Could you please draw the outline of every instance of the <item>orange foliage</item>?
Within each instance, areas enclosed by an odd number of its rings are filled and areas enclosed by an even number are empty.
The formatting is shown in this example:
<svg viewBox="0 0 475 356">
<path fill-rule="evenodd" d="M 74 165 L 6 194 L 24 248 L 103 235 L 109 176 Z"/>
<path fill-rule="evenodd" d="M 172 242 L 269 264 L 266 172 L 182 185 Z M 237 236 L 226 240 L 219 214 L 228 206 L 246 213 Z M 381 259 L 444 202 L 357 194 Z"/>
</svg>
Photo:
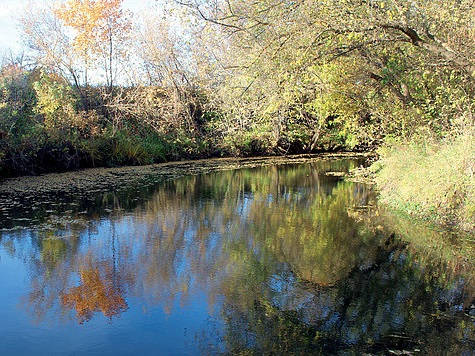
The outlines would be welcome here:
<svg viewBox="0 0 475 356">
<path fill-rule="evenodd" d="M 85 268 L 81 268 L 80 273 L 81 283 L 79 286 L 71 288 L 68 293 L 63 294 L 61 299 L 64 306 L 75 309 L 77 314 L 78 319 L 82 322 L 89 320 L 95 311 L 101 311 L 105 316 L 110 318 L 127 309 L 127 304 L 121 293 L 120 289 L 113 281 L 113 276 L 112 269 L 109 265 L 95 266 L 90 265 Z M 102 267 L 102 274 L 99 267 Z"/>
<path fill-rule="evenodd" d="M 112 37 L 119 37 L 130 30 L 130 23 L 128 13 L 121 9 L 123 0 L 69 0 L 55 9 L 55 15 L 67 25 L 76 31 L 76 35 L 74 41 L 74 47 L 79 54 L 86 56 L 96 53 L 100 50 L 101 45 L 110 41 Z"/>
</svg>

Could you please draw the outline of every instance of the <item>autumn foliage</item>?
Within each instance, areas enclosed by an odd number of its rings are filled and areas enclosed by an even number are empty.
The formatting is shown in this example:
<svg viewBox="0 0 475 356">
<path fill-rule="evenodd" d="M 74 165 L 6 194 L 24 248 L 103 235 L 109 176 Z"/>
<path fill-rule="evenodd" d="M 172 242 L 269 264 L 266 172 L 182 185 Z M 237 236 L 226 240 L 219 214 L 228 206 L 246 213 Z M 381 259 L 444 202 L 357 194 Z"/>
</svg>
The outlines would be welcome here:
<svg viewBox="0 0 475 356">
<path fill-rule="evenodd" d="M 76 53 L 84 59 L 87 67 L 95 67 L 91 64 L 100 57 L 105 58 L 105 66 L 107 85 L 112 88 L 114 77 L 114 65 L 113 61 L 118 59 L 118 56 L 122 54 L 124 42 L 126 42 L 127 35 L 131 28 L 130 14 L 122 9 L 122 0 L 69 0 L 54 9 L 54 13 L 57 18 L 63 22 L 65 26 L 72 28 L 74 32 L 73 46 Z"/>
<path fill-rule="evenodd" d="M 90 262 L 81 267 L 79 273 L 81 282 L 79 286 L 71 288 L 68 292 L 64 293 L 61 298 L 62 303 L 66 308 L 74 309 L 80 322 L 89 321 L 95 312 L 102 312 L 104 316 L 109 318 L 122 312 L 128 307 L 120 289 L 114 280 L 115 276 L 112 268 L 109 264 L 105 263 L 95 265 Z"/>
<path fill-rule="evenodd" d="M 339 150 L 372 150 L 396 139 L 404 143 L 414 140 L 426 147 L 429 139 L 446 144 L 453 138 L 473 132 L 475 103 L 475 8 L 472 0 L 277 1 L 217 0 L 150 1 L 148 10 L 132 15 L 121 0 L 64 0 L 52 5 L 26 8 L 20 22 L 31 59 L 5 63 L 0 80 L 0 175 L 34 174 L 95 166 L 156 163 L 170 160 L 224 156 L 270 155 Z M 13 75 L 7 68 L 16 68 Z"/>
</svg>

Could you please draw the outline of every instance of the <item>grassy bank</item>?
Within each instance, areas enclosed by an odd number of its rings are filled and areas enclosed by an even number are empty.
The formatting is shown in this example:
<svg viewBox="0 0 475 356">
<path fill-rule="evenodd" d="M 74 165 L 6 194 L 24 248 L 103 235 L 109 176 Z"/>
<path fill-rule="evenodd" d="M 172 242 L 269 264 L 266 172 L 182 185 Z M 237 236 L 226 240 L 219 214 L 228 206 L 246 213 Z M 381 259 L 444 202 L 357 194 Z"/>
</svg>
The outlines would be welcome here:
<svg viewBox="0 0 475 356">
<path fill-rule="evenodd" d="M 398 141 L 386 145 L 379 150 L 380 159 L 370 167 L 375 173 L 375 181 L 379 190 L 381 201 L 393 208 L 436 223 L 459 228 L 468 231 L 475 231 L 475 137 L 473 127 L 463 133 L 438 141 L 425 138 L 415 137 L 408 142 Z"/>
</svg>

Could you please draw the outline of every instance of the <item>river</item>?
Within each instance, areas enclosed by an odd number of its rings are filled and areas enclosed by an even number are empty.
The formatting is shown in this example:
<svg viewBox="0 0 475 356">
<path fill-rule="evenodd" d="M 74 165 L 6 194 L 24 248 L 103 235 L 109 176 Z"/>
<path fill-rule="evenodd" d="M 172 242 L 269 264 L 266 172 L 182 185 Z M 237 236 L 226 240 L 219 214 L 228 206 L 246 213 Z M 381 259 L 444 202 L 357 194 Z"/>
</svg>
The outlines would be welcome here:
<svg viewBox="0 0 475 356">
<path fill-rule="evenodd" d="M 137 185 L 119 192 L 91 192 L 87 199 L 43 201 L 3 217 L 0 223 L 0 353 L 6 355 L 33 355 L 74 354 L 100 355 L 291 354 L 471 354 L 475 348 L 475 277 L 473 243 L 471 238 L 431 228 L 378 206 L 377 197 L 371 186 L 346 181 L 333 172 L 345 172 L 363 163 L 363 159 L 332 159 L 300 164 L 290 164 L 230 170 L 183 177 L 143 187 Z"/>
</svg>

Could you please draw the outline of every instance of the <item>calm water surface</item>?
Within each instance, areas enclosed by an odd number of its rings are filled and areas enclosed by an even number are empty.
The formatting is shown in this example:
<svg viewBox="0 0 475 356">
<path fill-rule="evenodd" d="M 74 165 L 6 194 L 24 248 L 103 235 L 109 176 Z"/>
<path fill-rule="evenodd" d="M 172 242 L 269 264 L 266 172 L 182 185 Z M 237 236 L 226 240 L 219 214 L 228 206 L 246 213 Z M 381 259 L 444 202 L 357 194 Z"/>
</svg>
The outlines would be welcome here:
<svg viewBox="0 0 475 356">
<path fill-rule="evenodd" d="M 96 354 L 100 355 L 275 354 L 388 354 L 395 352 L 422 354 L 472 354 L 475 348 L 475 329 L 473 240 L 430 229 L 378 209 L 374 194 L 367 185 L 346 182 L 324 172 L 345 171 L 359 164 L 357 160 L 334 160 L 301 165 L 290 165 L 230 171 L 188 177 L 141 189 L 132 189 L 68 201 L 55 200 L 39 202 L 32 211 L 16 211 L 14 217 L 2 217 L 0 239 L 0 355 Z"/>
</svg>

